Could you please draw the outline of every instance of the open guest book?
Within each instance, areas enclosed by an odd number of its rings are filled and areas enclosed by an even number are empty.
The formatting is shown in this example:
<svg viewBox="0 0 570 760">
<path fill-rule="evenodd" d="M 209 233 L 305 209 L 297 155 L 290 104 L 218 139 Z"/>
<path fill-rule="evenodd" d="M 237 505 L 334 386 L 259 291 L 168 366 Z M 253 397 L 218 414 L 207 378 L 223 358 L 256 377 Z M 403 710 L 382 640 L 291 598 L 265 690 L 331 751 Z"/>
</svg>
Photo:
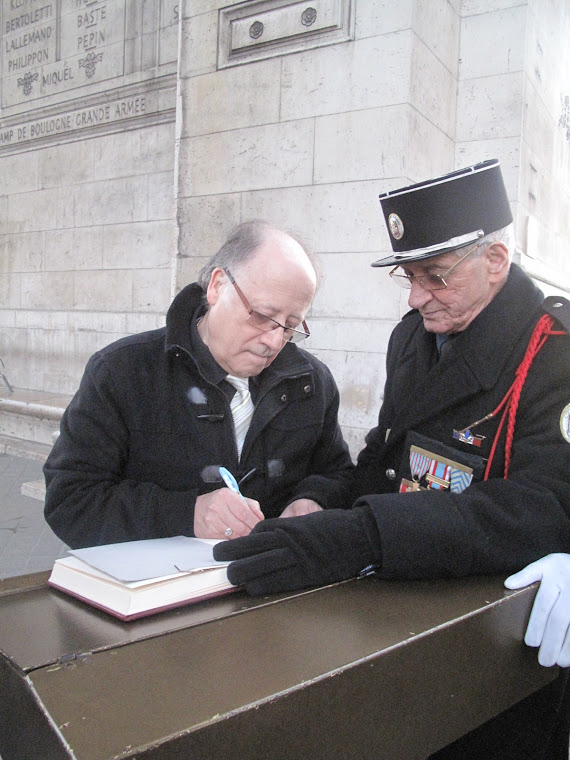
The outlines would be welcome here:
<svg viewBox="0 0 570 760">
<path fill-rule="evenodd" d="M 227 562 L 219 562 L 213 559 L 213 547 L 218 541 L 181 536 L 120 543 L 68 551 L 72 555 L 56 560 L 48 582 L 53 587 L 126 621 L 135 619 L 189 603 L 237 590 L 227 579 Z"/>
</svg>

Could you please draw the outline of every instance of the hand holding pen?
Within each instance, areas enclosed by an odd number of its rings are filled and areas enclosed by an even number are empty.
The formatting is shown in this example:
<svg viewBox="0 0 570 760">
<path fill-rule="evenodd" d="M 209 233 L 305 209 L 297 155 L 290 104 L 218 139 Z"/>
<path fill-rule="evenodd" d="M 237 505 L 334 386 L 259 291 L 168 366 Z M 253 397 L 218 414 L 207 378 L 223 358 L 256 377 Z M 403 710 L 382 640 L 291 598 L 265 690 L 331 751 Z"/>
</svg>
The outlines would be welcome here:
<svg viewBox="0 0 570 760">
<path fill-rule="evenodd" d="M 225 539 L 248 535 L 252 528 L 260 521 L 265 519 L 257 501 L 243 496 L 233 475 L 225 467 L 220 467 L 219 472 L 224 482 L 227 487 L 197 497 L 194 512 L 194 536 L 201 538 L 210 538 Z"/>
</svg>

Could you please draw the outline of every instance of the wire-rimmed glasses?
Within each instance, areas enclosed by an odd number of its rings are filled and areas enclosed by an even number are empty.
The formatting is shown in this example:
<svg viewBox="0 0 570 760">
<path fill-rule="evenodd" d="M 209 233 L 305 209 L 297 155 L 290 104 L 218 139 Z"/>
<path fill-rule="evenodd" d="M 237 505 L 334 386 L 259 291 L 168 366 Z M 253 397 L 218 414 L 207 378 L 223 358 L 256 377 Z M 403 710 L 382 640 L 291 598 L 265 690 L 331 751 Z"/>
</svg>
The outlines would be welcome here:
<svg viewBox="0 0 570 760">
<path fill-rule="evenodd" d="M 248 312 L 248 322 L 258 329 L 264 332 L 269 332 L 281 327 L 283 331 L 283 342 L 288 342 L 297 343 L 303 341 L 311 335 L 305 319 L 302 323 L 303 330 L 301 330 L 283 325 L 276 320 L 260 313 L 253 309 L 251 305 L 239 287 L 229 269 L 225 268 L 223 270 L 234 287 L 243 304 Z"/>
<path fill-rule="evenodd" d="M 417 275 L 401 273 L 396 273 L 401 265 L 398 265 L 391 270 L 389 274 L 393 281 L 397 283 L 400 287 L 407 289 L 411 289 L 414 282 L 427 291 L 435 291 L 444 289 L 448 287 L 446 279 L 471 253 L 479 247 L 483 243 L 479 242 L 471 248 L 446 271 L 442 274 L 431 273 L 427 272 L 422 274 Z"/>
</svg>

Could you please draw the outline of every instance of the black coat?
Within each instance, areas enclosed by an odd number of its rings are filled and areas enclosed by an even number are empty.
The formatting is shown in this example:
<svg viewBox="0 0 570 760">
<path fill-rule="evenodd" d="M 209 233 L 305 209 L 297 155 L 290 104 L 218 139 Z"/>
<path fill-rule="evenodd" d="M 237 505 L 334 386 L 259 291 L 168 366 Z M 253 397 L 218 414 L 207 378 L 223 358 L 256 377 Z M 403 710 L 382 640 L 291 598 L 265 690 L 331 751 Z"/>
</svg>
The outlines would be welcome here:
<svg viewBox="0 0 570 760">
<path fill-rule="evenodd" d="M 64 413 L 59 437 L 44 467 L 47 485 L 45 515 L 54 532 L 72 548 L 139 539 L 193 534 L 195 497 L 224 486 L 216 470 L 222 464 L 239 479 L 254 470 L 241 486 L 244 495 L 258 500 L 266 517 L 277 517 L 288 503 L 297 498 L 311 498 L 327 508 L 346 505 L 346 486 L 353 466 L 337 421 L 339 394 L 329 369 L 312 355 L 289 343 L 259 377 L 255 411 L 238 464 L 229 397 L 200 371 L 190 348 L 189 335 L 191 321 L 202 300 L 202 290 L 193 284 L 176 296 L 169 310 L 165 328 L 124 338 L 96 353 L 88 362 L 79 390 Z"/>
<path fill-rule="evenodd" d="M 513 265 L 506 284 L 492 301 L 465 330 L 454 338 L 449 352 L 438 362 L 434 362 L 434 336 L 426 332 L 419 312 L 411 310 L 393 332 L 387 353 L 387 381 L 378 426 L 369 433 L 355 470 L 356 495 L 369 494 L 356 503 L 371 505 L 380 533 L 383 558 L 382 577 L 399 578 L 458 576 L 479 573 L 509 573 L 552 551 L 570 552 L 570 444 L 561 433 L 561 414 L 570 402 L 570 337 L 551 335 L 533 362 L 520 397 L 508 480 L 503 480 L 505 433 L 501 436 L 488 481 L 474 482 L 460 494 L 432 490 L 409 493 L 397 493 L 410 454 L 404 442 L 410 429 L 465 453 L 488 460 L 500 415 L 473 430 L 485 436 L 480 449 L 453 439 L 453 429 L 462 429 L 496 409 L 512 383 L 542 309 L 543 296 L 519 267 Z"/>
</svg>

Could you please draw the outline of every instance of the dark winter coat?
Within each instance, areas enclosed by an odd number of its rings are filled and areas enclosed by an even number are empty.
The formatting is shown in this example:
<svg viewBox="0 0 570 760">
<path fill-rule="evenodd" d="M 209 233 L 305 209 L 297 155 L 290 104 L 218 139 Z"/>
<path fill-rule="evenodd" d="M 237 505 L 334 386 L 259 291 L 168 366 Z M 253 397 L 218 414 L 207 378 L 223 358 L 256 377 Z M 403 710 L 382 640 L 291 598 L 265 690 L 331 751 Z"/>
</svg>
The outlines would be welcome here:
<svg viewBox="0 0 570 760">
<path fill-rule="evenodd" d="M 570 432 L 565 439 L 561 421 L 570 411 L 570 337 L 551 336 L 535 358 L 520 397 L 508 480 L 503 479 L 505 444 L 504 430 L 494 457 L 489 480 L 474 482 L 460 494 L 433 490 L 399 494 L 397 490 L 410 458 L 405 435 L 411 430 L 476 458 L 484 466 L 488 458 L 501 414 L 473 430 L 485 436 L 480 449 L 453 438 L 453 429 L 461 430 L 496 409 L 513 382 L 542 309 L 543 295 L 519 267 L 513 265 L 506 284 L 470 325 L 453 339 L 449 351 L 437 362 L 434 336 L 424 330 L 422 318 L 415 309 L 407 314 L 392 334 L 387 355 L 387 381 L 378 426 L 369 433 L 355 471 L 357 495 L 370 494 L 357 503 L 371 505 L 379 530 L 383 555 L 382 576 L 398 578 L 457 576 L 479 573 L 510 573 L 548 553 L 570 550 Z"/>
<path fill-rule="evenodd" d="M 222 464 L 239 479 L 250 473 L 240 485 L 243 495 L 258 500 L 266 517 L 277 517 L 288 503 L 298 498 L 310 498 L 327 508 L 347 505 L 345 485 L 353 466 L 337 421 L 339 394 L 329 369 L 309 353 L 289 343 L 255 381 L 255 410 L 239 464 L 230 409 L 230 395 L 204 375 L 192 353 L 189 340 L 191 323 L 202 303 L 202 292 L 197 285 L 188 286 L 175 298 L 169 310 L 165 328 L 124 338 L 96 353 L 88 362 L 80 388 L 63 415 L 60 434 L 44 467 L 47 485 L 45 517 L 56 534 L 73 548 L 137 539 L 193 534 L 195 497 L 224 486 L 216 469 Z M 225 373 L 216 365 L 221 378 Z"/>
</svg>

